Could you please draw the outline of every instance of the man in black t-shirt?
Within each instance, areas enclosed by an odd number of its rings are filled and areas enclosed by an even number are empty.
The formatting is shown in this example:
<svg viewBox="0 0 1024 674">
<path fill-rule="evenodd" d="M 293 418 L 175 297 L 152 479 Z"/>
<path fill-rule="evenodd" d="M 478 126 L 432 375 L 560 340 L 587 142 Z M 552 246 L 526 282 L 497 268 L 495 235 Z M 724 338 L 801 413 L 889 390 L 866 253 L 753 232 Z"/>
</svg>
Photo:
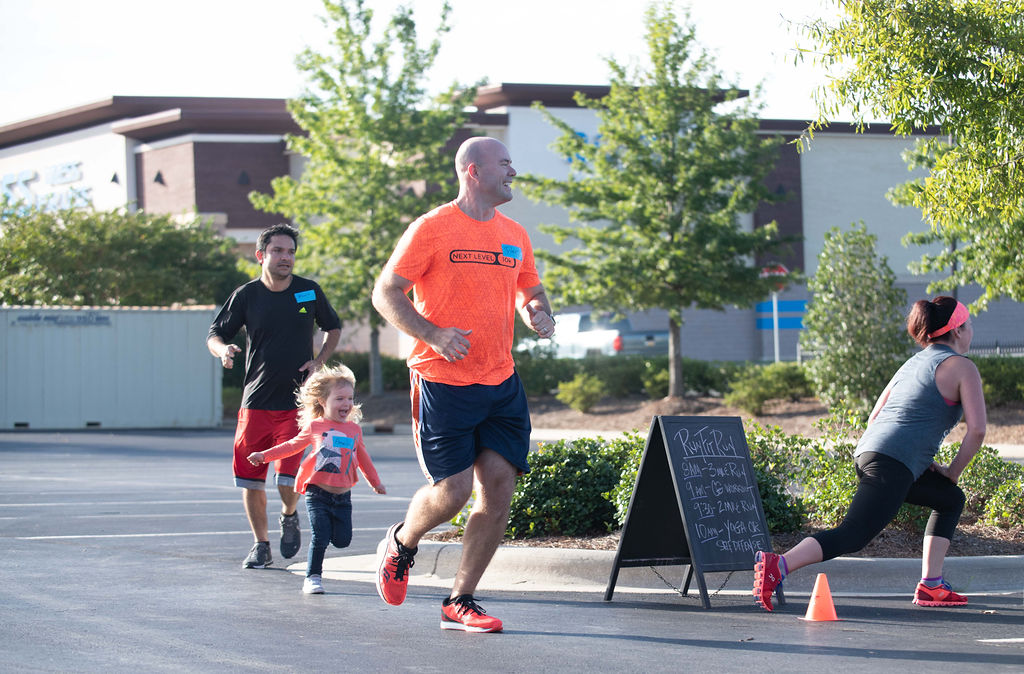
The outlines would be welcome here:
<svg viewBox="0 0 1024 674">
<path fill-rule="evenodd" d="M 293 437 L 298 431 L 295 392 L 308 375 L 320 368 L 334 351 L 341 334 L 340 319 L 316 282 L 292 274 L 297 243 L 298 230 L 283 224 L 264 229 L 259 238 L 255 256 L 262 268 L 261 276 L 236 289 L 221 309 L 211 325 L 207 341 L 210 352 L 230 370 L 240 349 L 231 342 L 243 326 L 246 331 L 246 348 L 244 390 L 235 434 L 233 467 L 235 485 L 243 488 L 243 502 L 256 543 L 243 563 L 243 568 L 266 568 L 272 564 L 268 533 L 266 483 L 268 465 L 254 466 L 246 459 L 250 453 L 265 450 Z M 282 502 L 280 549 L 283 557 L 292 558 L 301 546 L 294 479 L 302 458 L 300 454 L 275 462 L 276 483 Z M 317 326 L 326 333 L 318 355 L 313 356 L 313 337 Z"/>
</svg>

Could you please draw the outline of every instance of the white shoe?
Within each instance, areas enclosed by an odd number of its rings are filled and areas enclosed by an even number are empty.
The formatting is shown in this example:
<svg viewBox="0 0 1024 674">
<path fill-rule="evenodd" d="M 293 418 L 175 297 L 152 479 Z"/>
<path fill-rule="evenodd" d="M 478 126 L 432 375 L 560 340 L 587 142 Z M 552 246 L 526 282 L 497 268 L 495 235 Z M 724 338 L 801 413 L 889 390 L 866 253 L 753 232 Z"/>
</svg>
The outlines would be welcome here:
<svg viewBox="0 0 1024 674">
<path fill-rule="evenodd" d="M 305 594 L 323 594 L 324 592 L 320 575 L 312 575 L 305 578 L 304 581 L 302 591 Z"/>
</svg>

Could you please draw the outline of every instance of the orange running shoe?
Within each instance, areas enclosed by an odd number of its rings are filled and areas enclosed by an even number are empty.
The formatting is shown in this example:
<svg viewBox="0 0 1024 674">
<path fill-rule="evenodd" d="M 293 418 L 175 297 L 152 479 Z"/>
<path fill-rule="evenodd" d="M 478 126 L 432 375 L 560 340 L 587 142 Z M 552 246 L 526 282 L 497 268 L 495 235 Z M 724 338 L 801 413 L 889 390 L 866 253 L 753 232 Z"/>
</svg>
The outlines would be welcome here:
<svg viewBox="0 0 1024 674">
<path fill-rule="evenodd" d="M 939 607 L 962 606 L 968 603 L 967 597 L 956 593 L 951 590 L 951 586 L 947 582 L 943 581 L 940 585 L 933 587 L 928 586 L 923 583 L 919 583 L 916 589 L 913 603 L 921 606 L 930 607 Z"/>
<path fill-rule="evenodd" d="M 405 600 L 408 582 L 408 571 L 414 564 L 414 557 L 418 548 L 410 549 L 400 544 L 396 538 L 396 533 L 404 523 L 400 522 L 390 527 L 387 532 L 381 547 L 381 551 L 378 561 L 378 569 L 375 580 L 378 593 L 382 600 L 391 605 L 400 605 Z"/>
<path fill-rule="evenodd" d="M 784 577 L 780 568 L 780 555 L 769 552 L 757 551 L 755 557 L 753 595 L 759 605 L 768 611 L 773 611 L 771 597 L 777 586 L 782 583 Z"/>
<path fill-rule="evenodd" d="M 465 594 L 445 600 L 442 604 L 442 617 L 440 625 L 441 629 L 453 629 L 471 632 L 497 632 L 503 629 L 502 621 L 492 616 L 487 616 L 485 612 L 476 602 L 473 596 L 469 594 Z"/>
</svg>

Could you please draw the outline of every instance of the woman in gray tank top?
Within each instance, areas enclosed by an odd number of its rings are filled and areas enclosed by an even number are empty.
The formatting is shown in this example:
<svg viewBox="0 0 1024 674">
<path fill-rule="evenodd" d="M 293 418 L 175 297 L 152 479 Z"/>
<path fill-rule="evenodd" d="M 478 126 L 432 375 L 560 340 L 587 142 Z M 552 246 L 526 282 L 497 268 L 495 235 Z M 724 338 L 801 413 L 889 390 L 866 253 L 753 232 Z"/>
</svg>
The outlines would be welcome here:
<svg viewBox="0 0 1024 674">
<path fill-rule="evenodd" d="M 907 318 L 907 331 L 923 349 L 905 362 L 879 396 L 854 455 L 859 485 L 843 521 L 836 528 L 809 536 L 782 555 L 760 550 L 755 556 L 754 596 L 763 608 L 772 611 L 771 595 L 788 573 L 802 567 L 863 549 L 895 516 L 904 501 L 933 508 L 924 535 L 921 578 L 912 602 L 922 606 L 959 606 L 967 604 L 967 598 L 952 591 L 942 576 L 943 563 L 966 500 L 956 481 L 981 446 L 986 430 L 986 413 L 981 379 L 975 364 L 963 356 L 968 350 L 974 333 L 967 308 L 952 297 L 942 296 L 916 302 Z M 941 442 L 962 417 L 967 429 L 956 456 L 947 467 L 933 461 Z"/>
</svg>

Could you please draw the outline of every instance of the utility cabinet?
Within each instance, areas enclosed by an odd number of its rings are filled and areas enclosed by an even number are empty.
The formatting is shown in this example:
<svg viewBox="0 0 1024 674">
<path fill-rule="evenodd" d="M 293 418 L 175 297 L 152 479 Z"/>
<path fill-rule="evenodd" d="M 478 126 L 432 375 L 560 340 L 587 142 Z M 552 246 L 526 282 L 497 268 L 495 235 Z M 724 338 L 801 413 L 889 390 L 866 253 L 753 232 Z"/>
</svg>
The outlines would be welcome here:
<svg viewBox="0 0 1024 674">
<path fill-rule="evenodd" d="M 206 428 L 220 426 L 222 418 L 221 385 L 222 370 L 220 362 L 211 356 L 204 343 L 217 307 L 196 306 L 180 308 L 162 307 L 0 307 L 0 349 L 3 371 L 0 377 L 0 429 L 163 428 Z"/>
</svg>

